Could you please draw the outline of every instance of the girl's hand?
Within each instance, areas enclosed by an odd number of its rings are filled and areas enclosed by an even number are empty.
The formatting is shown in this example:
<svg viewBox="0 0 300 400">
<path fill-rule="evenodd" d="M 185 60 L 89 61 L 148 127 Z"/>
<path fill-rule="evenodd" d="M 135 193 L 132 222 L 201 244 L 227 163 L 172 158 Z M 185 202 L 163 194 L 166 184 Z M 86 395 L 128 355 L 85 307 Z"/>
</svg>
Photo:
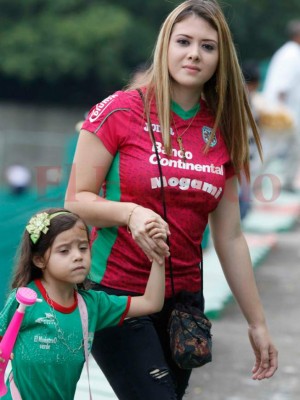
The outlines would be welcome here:
<svg viewBox="0 0 300 400">
<path fill-rule="evenodd" d="M 265 325 L 261 326 L 255 327 L 249 327 L 248 331 L 250 342 L 254 351 L 255 357 L 255 364 L 252 370 L 252 379 L 256 380 L 260 380 L 272 377 L 276 371 L 278 367 L 278 352 L 272 342 L 267 329 Z"/>
<path fill-rule="evenodd" d="M 5 359 L 1 357 L 2 351 L 0 348 L 0 363 L 4 363 L 5 361 Z"/>
<path fill-rule="evenodd" d="M 6 360 L 0 356 L 0 363 L 6 363 L 5 362 Z M 11 352 L 10 359 L 11 360 L 13 360 L 14 356 L 13 352 L 12 354 Z M 3 369 L 1 368 L 1 364 L 0 365 L 0 371 L 1 373 Z M 2 350 L 0 348 L 0 355 L 2 354 Z"/>
<path fill-rule="evenodd" d="M 133 238 L 143 251 L 151 262 L 154 260 L 161 265 L 165 257 L 169 256 L 169 250 L 168 246 L 165 242 L 166 238 L 170 233 L 168 225 L 161 217 L 150 209 L 140 206 L 135 208 L 131 215 L 128 227 L 130 230 Z M 149 233 L 149 232 L 152 232 L 152 238 Z"/>
</svg>

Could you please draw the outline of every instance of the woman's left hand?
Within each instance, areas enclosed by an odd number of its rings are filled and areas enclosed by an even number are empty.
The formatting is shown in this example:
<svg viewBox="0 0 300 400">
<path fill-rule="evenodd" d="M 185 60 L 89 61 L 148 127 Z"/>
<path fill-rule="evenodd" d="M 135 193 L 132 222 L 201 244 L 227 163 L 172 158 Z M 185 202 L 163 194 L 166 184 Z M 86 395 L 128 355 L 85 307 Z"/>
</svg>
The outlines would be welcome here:
<svg viewBox="0 0 300 400">
<path fill-rule="evenodd" d="M 248 331 L 250 342 L 252 346 L 256 359 L 255 364 L 252 370 L 252 379 L 256 380 L 260 380 L 272 377 L 276 371 L 278 367 L 278 352 L 271 340 L 267 327 L 264 325 L 256 327 L 249 327 Z"/>
</svg>

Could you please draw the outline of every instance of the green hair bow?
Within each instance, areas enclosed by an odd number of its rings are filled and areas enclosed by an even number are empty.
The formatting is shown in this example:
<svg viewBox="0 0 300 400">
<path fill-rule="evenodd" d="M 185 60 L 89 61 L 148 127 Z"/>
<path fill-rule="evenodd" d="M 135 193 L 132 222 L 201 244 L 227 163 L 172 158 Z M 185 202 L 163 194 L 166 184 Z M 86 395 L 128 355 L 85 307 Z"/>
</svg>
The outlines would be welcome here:
<svg viewBox="0 0 300 400">
<path fill-rule="evenodd" d="M 26 225 L 26 229 L 30 236 L 31 241 L 35 244 L 39 239 L 42 233 L 46 234 L 48 232 L 50 224 L 51 219 L 56 216 L 62 214 L 67 214 L 70 212 L 65 211 L 62 211 L 51 214 L 49 214 L 45 212 L 40 213 L 31 218 L 27 226 Z"/>
</svg>

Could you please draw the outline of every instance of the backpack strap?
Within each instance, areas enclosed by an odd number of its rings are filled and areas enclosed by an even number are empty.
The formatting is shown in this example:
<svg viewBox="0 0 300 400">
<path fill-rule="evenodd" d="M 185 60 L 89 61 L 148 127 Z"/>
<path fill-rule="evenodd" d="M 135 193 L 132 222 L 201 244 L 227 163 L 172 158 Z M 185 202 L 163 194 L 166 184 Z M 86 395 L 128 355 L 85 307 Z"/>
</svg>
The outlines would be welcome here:
<svg viewBox="0 0 300 400">
<path fill-rule="evenodd" d="M 90 400 L 92 400 L 92 396 L 90 383 L 89 370 L 89 365 L 88 360 L 89 356 L 88 349 L 88 313 L 86 305 L 81 295 L 77 292 L 78 302 L 78 306 L 81 319 L 83 333 L 84 347 L 85 360 L 86 364 L 87 373 L 89 389 L 89 394 Z"/>
<path fill-rule="evenodd" d="M 17 387 L 14 381 L 13 376 L 13 374 L 12 370 L 9 376 L 10 388 L 10 390 L 11 396 L 13 400 L 22 400 L 21 396 Z"/>
</svg>

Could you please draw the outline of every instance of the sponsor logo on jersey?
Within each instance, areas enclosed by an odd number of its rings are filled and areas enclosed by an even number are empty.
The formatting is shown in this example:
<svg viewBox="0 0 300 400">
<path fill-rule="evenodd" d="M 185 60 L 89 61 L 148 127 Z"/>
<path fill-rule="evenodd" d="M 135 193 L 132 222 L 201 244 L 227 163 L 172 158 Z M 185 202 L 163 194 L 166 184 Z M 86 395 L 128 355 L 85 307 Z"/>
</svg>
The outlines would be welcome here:
<svg viewBox="0 0 300 400">
<path fill-rule="evenodd" d="M 98 119 L 105 110 L 114 100 L 114 99 L 118 97 L 119 96 L 115 94 L 113 95 L 112 95 L 103 100 L 102 102 L 97 104 L 89 117 L 89 121 L 92 123 Z"/>
<path fill-rule="evenodd" d="M 208 143 L 212 134 L 212 129 L 210 127 L 204 126 L 202 129 L 202 136 L 205 143 Z M 214 147 L 217 143 L 217 139 L 215 134 L 210 144 L 210 147 Z"/>
<path fill-rule="evenodd" d="M 55 324 L 55 320 L 53 315 L 50 313 L 45 313 L 45 317 L 43 317 L 36 319 L 36 323 L 48 325 Z"/>
</svg>

